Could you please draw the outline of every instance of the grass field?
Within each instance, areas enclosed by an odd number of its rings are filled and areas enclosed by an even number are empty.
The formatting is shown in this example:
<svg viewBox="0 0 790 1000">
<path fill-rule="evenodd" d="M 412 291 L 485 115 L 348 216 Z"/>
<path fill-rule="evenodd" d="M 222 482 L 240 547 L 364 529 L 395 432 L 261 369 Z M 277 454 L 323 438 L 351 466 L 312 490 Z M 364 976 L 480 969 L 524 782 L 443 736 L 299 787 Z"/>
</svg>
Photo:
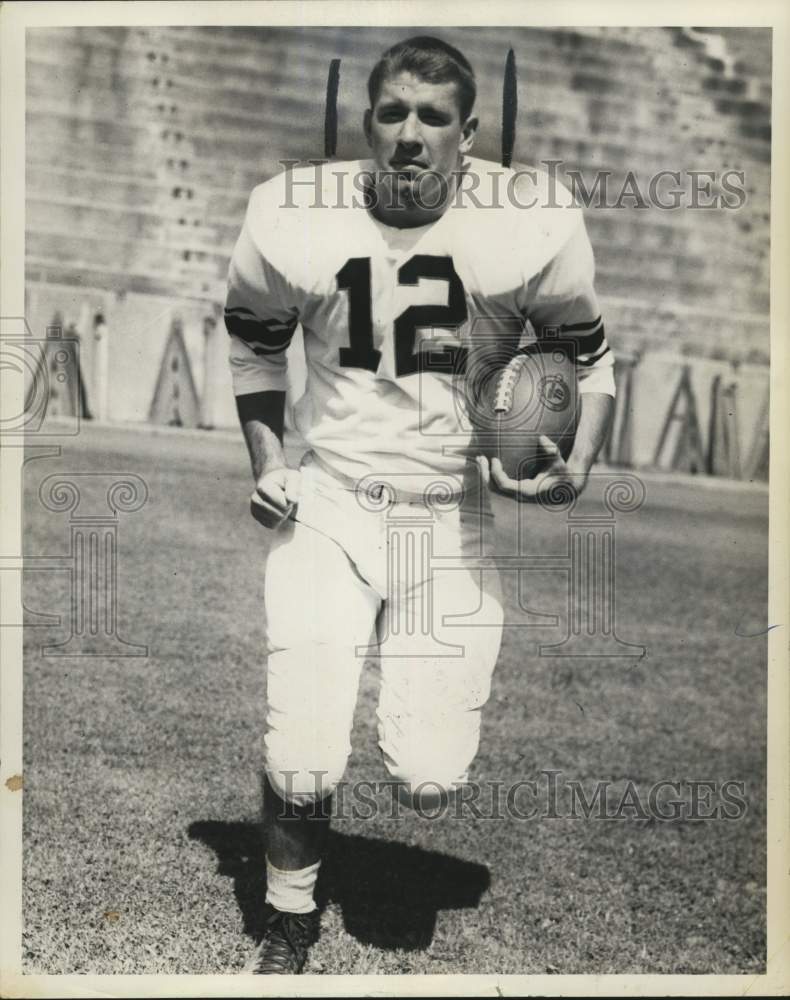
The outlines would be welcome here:
<svg viewBox="0 0 790 1000">
<path fill-rule="evenodd" d="M 337 822 L 321 883 L 322 935 L 306 971 L 325 973 L 758 973 L 765 964 L 765 636 L 750 636 L 766 626 L 767 499 L 761 492 L 649 481 L 645 507 L 617 521 L 618 630 L 622 638 L 648 647 L 643 659 L 551 659 L 537 656 L 537 643 L 561 639 L 560 628 L 507 628 L 473 775 L 477 782 L 515 783 L 551 768 L 586 784 L 607 780 L 620 790 L 630 778 L 644 794 L 658 780 L 745 781 L 746 814 L 738 820 L 551 818 L 350 818 Z M 264 672 L 261 596 L 266 534 L 247 514 L 248 469 L 241 440 L 88 428 L 56 458 L 30 461 L 26 473 L 26 555 L 60 555 L 69 551 L 68 516 L 45 511 L 37 498 L 40 481 L 53 472 L 136 472 L 147 481 L 151 497 L 140 512 L 119 516 L 119 632 L 127 641 L 148 644 L 147 658 L 43 657 L 40 646 L 66 637 L 64 628 L 28 628 L 25 635 L 24 970 L 51 973 L 210 973 L 239 971 L 254 942 L 264 890 L 259 815 Z M 363 674 L 348 780 L 385 778 L 375 741 L 376 673 Z M 28 572 L 25 605 L 33 611 L 66 615 L 70 593 L 66 573 Z M 521 507 L 535 552 L 561 551 L 566 528 L 563 517 Z M 560 572 L 525 574 L 532 609 L 556 612 L 566 585 Z M 500 552 L 512 551 L 514 507 L 496 500 Z M 515 573 L 504 578 L 510 625 L 521 623 Z"/>
</svg>

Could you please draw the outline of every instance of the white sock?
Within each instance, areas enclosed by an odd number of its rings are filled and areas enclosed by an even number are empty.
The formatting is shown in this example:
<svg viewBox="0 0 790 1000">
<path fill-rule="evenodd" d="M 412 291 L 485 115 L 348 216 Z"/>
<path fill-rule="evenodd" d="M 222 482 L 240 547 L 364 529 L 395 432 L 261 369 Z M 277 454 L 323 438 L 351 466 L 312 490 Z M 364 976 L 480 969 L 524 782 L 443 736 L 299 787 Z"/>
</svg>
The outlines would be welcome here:
<svg viewBox="0 0 790 1000">
<path fill-rule="evenodd" d="M 278 910 L 296 913 L 308 913 L 317 908 L 313 898 L 314 889 L 320 865 L 320 861 L 303 869 L 290 871 L 278 869 L 266 857 L 267 883 L 266 901 Z"/>
</svg>

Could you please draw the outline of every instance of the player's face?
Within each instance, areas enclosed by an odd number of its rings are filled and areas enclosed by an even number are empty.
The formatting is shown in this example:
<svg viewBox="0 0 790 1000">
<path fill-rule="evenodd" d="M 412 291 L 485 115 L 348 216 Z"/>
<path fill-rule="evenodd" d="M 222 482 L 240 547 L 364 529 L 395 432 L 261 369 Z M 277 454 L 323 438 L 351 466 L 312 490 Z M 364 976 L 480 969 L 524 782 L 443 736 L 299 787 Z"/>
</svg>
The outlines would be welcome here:
<svg viewBox="0 0 790 1000">
<path fill-rule="evenodd" d="M 477 123 L 475 118 L 461 121 L 456 84 L 451 82 L 436 84 L 427 82 L 407 71 L 384 80 L 374 107 L 366 113 L 365 129 L 377 168 L 381 171 L 397 173 L 396 186 L 406 209 L 412 199 L 431 205 L 435 200 L 431 189 L 441 187 L 440 178 L 451 185 L 453 171 L 457 169 L 460 157 L 471 148 Z"/>
</svg>

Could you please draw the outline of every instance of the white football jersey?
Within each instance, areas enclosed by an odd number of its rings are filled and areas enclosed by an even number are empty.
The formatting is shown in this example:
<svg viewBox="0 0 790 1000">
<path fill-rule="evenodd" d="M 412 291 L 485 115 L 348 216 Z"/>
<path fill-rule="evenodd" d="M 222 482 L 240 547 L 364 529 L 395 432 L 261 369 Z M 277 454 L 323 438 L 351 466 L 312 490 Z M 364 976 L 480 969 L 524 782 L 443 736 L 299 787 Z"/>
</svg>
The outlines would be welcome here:
<svg viewBox="0 0 790 1000">
<path fill-rule="evenodd" d="M 464 374 L 479 350 L 497 350 L 506 363 L 529 322 L 536 335 L 574 339 L 580 390 L 615 394 L 611 359 L 593 286 L 594 262 L 581 211 L 564 188 L 541 171 L 515 172 L 482 160 L 466 158 L 462 187 L 439 220 L 416 228 L 397 228 L 380 223 L 363 204 L 360 179 L 375 169 L 371 161 L 352 161 L 288 170 L 254 189 L 231 263 L 225 319 L 231 339 L 230 361 L 236 395 L 286 389 L 286 351 L 298 323 L 302 325 L 307 373 L 306 390 L 294 411 L 298 430 L 324 466 L 353 481 L 372 473 L 415 474 L 415 491 L 422 488 L 425 473 L 461 473 L 473 433 L 465 407 Z"/>
</svg>

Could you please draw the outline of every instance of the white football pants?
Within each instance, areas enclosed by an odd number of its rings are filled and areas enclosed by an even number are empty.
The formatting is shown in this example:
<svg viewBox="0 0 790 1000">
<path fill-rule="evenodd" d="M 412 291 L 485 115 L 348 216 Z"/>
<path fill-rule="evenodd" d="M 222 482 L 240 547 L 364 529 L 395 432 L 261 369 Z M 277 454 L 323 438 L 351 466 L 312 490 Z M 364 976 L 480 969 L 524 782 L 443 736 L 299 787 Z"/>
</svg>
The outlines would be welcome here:
<svg viewBox="0 0 790 1000">
<path fill-rule="evenodd" d="M 388 772 L 409 795 L 425 802 L 451 792 L 464 781 L 479 744 L 480 710 L 487 699 L 500 644 L 503 614 L 498 571 L 469 566 L 470 558 L 492 552 L 493 520 L 486 491 L 480 488 L 477 467 L 471 462 L 465 474 L 463 499 L 404 499 L 402 493 L 389 503 L 387 491 L 363 491 L 343 483 L 309 459 L 302 469 L 301 495 L 296 518 L 274 532 L 265 575 L 268 662 L 265 748 L 267 776 L 280 797 L 304 806 L 331 793 L 345 772 L 361 668 L 366 658 L 378 657 L 382 676 L 377 717 L 379 743 Z"/>
</svg>

